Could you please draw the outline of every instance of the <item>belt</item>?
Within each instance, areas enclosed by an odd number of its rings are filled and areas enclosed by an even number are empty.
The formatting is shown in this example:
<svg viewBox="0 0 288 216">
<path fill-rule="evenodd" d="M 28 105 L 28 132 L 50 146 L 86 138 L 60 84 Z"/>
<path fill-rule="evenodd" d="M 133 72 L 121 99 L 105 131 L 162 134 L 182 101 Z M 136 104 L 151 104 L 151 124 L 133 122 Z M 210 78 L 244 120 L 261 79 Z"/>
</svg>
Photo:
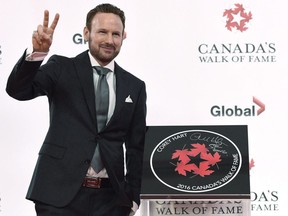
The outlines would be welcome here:
<svg viewBox="0 0 288 216">
<path fill-rule="evenodd" d="M 85 177 L 83 182 L 82 185 L 83 187 L 94 188 L 108 188 L 112 187 L 112 186 L 109 179 L 107 178 L 99 178 Z"/>
</svg>

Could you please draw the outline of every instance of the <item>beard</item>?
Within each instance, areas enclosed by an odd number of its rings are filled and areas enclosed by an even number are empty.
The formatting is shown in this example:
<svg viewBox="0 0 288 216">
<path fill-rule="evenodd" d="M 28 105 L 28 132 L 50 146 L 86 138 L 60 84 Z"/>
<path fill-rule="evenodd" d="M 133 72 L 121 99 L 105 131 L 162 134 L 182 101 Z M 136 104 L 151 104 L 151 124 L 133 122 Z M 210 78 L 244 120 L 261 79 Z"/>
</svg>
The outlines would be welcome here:
<svg viewBox="0 0 288 216">
<path fill-rule="evenodd" d="M 92 56 L 100 63 L 104 65 L 106 65 L 116 58 L 120 51 L 121 45 L 120 46 L 118 50 L 116 49 L 114 45 L 109 44 L 105 43 L 106 44 L 100 44 L 97 46 L 93 46 L 93 43 L 90 38 L 89 41 L 89 49 Z M 109 51 L 107 50 L 104 49 L 109 49 Z"/>
</svg>

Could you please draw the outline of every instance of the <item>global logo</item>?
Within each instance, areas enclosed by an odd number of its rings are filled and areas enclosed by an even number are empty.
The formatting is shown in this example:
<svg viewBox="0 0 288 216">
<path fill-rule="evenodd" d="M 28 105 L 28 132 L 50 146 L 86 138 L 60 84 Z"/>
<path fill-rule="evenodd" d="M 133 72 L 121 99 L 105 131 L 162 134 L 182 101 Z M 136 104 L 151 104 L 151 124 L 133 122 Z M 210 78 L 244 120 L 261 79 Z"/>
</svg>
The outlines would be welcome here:
<svg viewBox="0 0 288 216">
<path fill-rule="evenodd" d="M 205 130 L 187 130 L 179 132 L 167 137 L 157 144 L 152 153 L 150 159 L 150 167 L 155 177 L 162 183 L 168 187 L 178 191 L 192 193 L 201 193 L 216 190 L 226 185 L 236 177 L 242 165 L 242 156 L 237 146 L 228 138 L 216 132 Z"/>
<path fill-rule="evenodd" d="M 210 112 L 212 116 L 217 117 L 251 117 L 258 116 L 265 111 L 265 104 L 255 97 L 253 97 L 253 103 L 257 105 L 257 107 L 254 105 L 249 106 L 251 107 L 240 107 L 236 105 L 232 107 L 227 107 L 223 105 L 215 105 L 211 107 Z"/>
<path fill-rule="evenodd" d="M 83 34 L 77 33 L 75 33 L 72 38 L 74 44 L 81 45 L 88 43 L 87 42 L 82 35 Z"/>
<path fill-rule="evenodd" d="M 235 6 L 234 8 L 226 9 L 223 14 L 224 17 L 226 17 L 226 25 L 225 27 L 230 31 L 232 31 L 234 29 L 241 32 L 245 31 L 248 29 L 247 25 L 252 19 L 252 13 L 250 12 L 246 12 L 242 4 L 236 4 L 233 6 Z"/>
</svg>

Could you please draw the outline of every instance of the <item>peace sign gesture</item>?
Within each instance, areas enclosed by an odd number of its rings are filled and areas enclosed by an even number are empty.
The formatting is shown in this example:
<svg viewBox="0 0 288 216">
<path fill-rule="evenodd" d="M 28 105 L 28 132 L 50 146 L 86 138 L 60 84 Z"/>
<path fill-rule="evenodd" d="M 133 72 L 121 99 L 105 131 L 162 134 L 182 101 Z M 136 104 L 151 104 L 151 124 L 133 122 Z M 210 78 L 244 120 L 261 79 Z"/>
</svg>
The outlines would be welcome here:
<svg viewBox="0 0 288 216">
<path fill-rule="evenodd" d="M 49 21 L 49 11 L 47 10 L 44 11 L 44 16 L 43 25 L 39 25 L 37 28 L 37 31 L 34 31 L 32 37 L 33 52 L 48 52 L 52 42 L 54 31 L 57 25 L 59 18 L 60 17 L 58 13 L 56 14 L 52 23 L 50 26 L 51 27 L 48 27 Z"/>
</svg>

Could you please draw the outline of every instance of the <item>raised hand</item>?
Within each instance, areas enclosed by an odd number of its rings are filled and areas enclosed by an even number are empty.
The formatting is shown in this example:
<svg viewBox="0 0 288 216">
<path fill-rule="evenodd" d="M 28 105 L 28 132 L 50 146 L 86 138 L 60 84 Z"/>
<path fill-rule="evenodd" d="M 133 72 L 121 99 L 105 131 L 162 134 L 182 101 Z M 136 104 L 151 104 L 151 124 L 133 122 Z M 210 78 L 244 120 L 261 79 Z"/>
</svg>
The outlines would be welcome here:
<svg viewBox="0 0 288 216">
<path fill-rule="evenodd" d="M 43 25 L 39 25 L 37 28 L 37 31 L 34 31 L 33 34 L 32 38 L 33 52 L 48 52 L 50 47 L 52 43 L 54 31 L 57 25 L 59 18 L 60 17 L 58 13 L 56 14 L 52 23 L 50 26 L 51 27 L 48 27 L 49 23 L 49 11 L 47 10 L 44 11 L 44 16 Z"/>
</svg>

